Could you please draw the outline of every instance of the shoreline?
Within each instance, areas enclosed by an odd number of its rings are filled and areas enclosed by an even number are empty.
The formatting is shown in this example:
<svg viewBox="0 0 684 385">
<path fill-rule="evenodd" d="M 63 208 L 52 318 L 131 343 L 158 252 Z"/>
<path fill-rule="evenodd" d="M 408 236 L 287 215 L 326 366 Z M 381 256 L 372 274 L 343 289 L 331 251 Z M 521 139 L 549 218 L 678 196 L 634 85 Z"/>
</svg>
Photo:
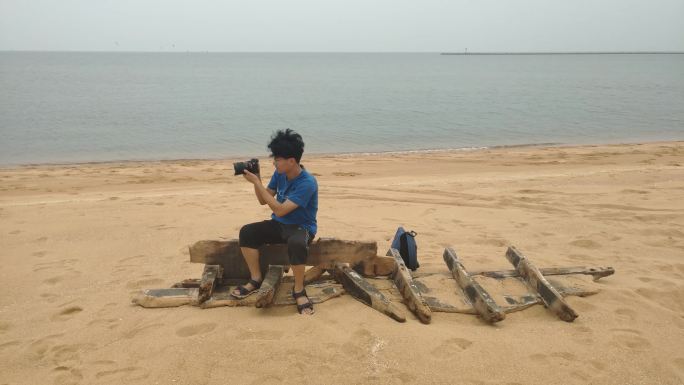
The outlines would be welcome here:
<svg viewBox="0 0 684 385">
<path fill-rule="evenodd" d="M 404 150 L 372 151 L 320 153 L 305 153 L 305 159 L 331 158 L 338 157 L 347 158 L 398 155 L 457 153 L 525 148 L 575 148 L 605 146 L 617 146 L 671 143 L 682 143 L 684 140 L 656 140 L 652 141 L 618 142 L 576 143 L 563 143 L 557 142 L 502 145 L 426 149 Z M 44 162 L 0 165 L 0 171 L 8 171 L 35 168 L 66 167 L 116 164 L 121 165 L 139 165 L 161 163 L 195 162 L 238 161 L 246 160 L 249 156 L 226 156 L 228 157 L 205 158 L 177 158 L 144 160 L 140 159 L 131 159 L 92 161 L 54 162 Z M 269 156 L 261 155 L 256 157 L 262 159 Z"/>
</svg>

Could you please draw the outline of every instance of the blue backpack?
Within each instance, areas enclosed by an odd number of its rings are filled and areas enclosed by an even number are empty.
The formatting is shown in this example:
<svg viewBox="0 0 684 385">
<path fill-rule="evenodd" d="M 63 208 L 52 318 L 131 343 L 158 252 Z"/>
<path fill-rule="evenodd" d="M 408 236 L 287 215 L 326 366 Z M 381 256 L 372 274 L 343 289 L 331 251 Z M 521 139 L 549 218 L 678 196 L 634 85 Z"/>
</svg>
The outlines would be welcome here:
<svg viewBox="0 0 684 385">
<path fill-rule="evenodd" d="M 414 231 L 405 231 L 403 227 L 399 227 L 397 230 L 391 245 L 391 248 L 398 250 L 406 266 L 414 272 L 419 266 L 417 258 L 417 244 L 415 240 L 416 232 Z M 391 256 L 391 252 L 388 250 L 387 256 Z"/>
</svg>

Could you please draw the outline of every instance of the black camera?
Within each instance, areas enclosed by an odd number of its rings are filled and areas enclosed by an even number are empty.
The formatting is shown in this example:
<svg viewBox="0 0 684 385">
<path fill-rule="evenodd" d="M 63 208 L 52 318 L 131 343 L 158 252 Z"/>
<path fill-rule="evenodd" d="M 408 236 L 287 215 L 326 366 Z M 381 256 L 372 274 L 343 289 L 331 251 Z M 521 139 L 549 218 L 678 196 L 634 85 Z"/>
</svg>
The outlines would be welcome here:
<svg viewBox="0 0 684 385">
<path fill-rule="evenodd" d="M 260 174 L 259 160 L 254 158 L 244 162 L 237 162 L 233 163 L 234 170 L 235 174 L 233 175 L 240 175 L 244 174 L 245 169 L 246 170 L 254 174 Z"/>
</svg>

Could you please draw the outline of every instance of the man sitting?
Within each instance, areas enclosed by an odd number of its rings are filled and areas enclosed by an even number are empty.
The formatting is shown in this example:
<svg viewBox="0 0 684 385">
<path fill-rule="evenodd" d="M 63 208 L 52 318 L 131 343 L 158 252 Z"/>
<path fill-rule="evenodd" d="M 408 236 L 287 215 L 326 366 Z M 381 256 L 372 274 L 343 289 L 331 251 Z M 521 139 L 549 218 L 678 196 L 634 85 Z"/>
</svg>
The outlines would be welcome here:
<svg viewBox="0 0 684 385">
<path fill-rule="evenodd" d="M 247 284 L 238 287 L 231 294 L 237 298 L 244 298 L 255 292 L 261 286 L 262 278 L 259 262 L 259 247 L 265 244 L 284 243 L 288 245 L 288 254 L 294 278 L 293 296 L 297 303 L 297 309 L 300 314 L 314 314 L 313 306 L 304 289 L 304 280 L 305 264 L 308 257 L 309 245 L 317 232 L 318 188 L 316 179 L 304 169 L 300 162 L 304 149 L 304 144 L 301 135 L 289 129 L 277 131 L 272 137 L 269 146 L 275 170 L 267 187 L 263 187 L 260 176 L 244 170 L 244 178 L 254 185 L 255 195 L 261 205 L 267 204 L 273 212 L 270 220 L 248 224 L 241 228 L 239 238 L 241 250 L 250 271 L 251 279 Z"/>
</svg>

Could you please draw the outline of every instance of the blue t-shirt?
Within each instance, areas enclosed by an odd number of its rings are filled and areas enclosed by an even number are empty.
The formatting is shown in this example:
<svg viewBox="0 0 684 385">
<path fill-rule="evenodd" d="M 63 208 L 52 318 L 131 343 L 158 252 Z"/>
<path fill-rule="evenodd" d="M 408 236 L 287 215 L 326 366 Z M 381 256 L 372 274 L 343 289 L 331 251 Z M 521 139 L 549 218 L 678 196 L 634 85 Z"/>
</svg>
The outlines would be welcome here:
<svg viewBox="0 0 684 385">
<path fill-rule="evenodd" d="M 296 224 L 301 226 L 308 230 L 312 236 L 317 232 L 317 223 L 316 218 L 318 207 L 318 187 L 316 179 L 309 173 L 303 169 L 297 177 L 292 180 L 288 181 L 285 174 L 281 174 L 275 171 L 268 185 L 269 189 L 276 191 L 276 199 L 279 203 L 283 203 L 288 199 L 299 206 L 283 217 L 278 217 L 272 213 L 272 219 L 285 224 Z"/>
</svg>

